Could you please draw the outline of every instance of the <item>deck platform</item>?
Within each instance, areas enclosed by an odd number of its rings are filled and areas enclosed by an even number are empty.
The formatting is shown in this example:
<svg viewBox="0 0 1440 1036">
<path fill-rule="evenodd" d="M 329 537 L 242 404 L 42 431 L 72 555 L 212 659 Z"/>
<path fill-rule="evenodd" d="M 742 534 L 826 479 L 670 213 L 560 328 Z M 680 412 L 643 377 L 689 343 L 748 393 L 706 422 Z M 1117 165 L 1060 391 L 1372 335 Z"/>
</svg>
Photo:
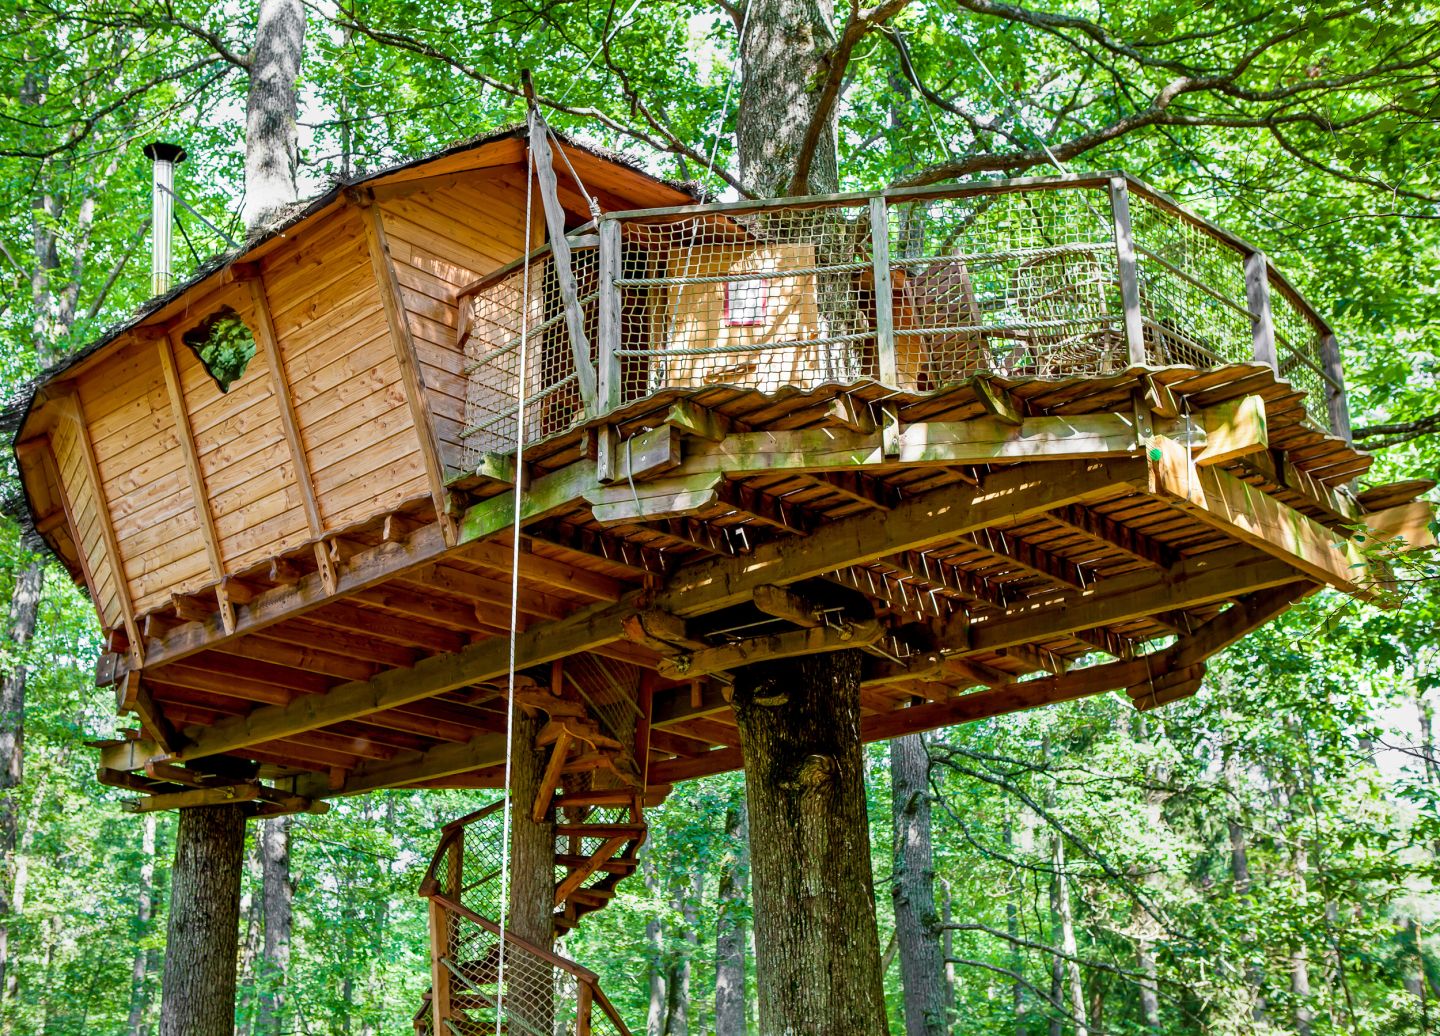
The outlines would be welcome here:
<svg viewBox="0 0 1440 1036">
<path fill-rule="evenodd" d="M 848 648 L 864 650 L 862 736 L 872 741 L 1120 689 L 1142 710 L 1193 694 L 1212 655 L 1324 585 L 1385 604 L 1392 578 L 1385 552 L 1433 545 L 1425 481 L 1357 490 L 1372 460 L 1350 443 L 1338 344 L 1325 322 L 1259 251 L 1120 173 L 756 203 L 673 206 L 677 192 L 576 148 L 570 156 L 610 190 L 598 225 L 569 191 L 563 245 L 520 258 L 523 224 L 479 210 L 485 192 L 513 207 L 524 179 L 513 139 L 502 139 L 348 189 L 287 233 L 192 286 L 43 388 L 18 446 L 37 523 L 92 590 L 112 642 L 96 674 L 137 726 L 101 747 L 101 780 L 143 792 L 132 809 L 166 808 L 253 788 L 257 812 L 281 812 L 382 787 L 499 787 L 502 779 L 512 546 L 520 536 L 518 661 L 523 683 L 574 703 L 634 760 L 615 775 L 653 797 L 675 781 L 739 767 L 741 747 L 727 700 L 732 670 L 751 661 Z M 227 393 L 211 389 L 181 334 L 218 297 L 256 330 L 258 363 Z M 139 418 L 105 411 L 134 382 Z"/>
</svg>

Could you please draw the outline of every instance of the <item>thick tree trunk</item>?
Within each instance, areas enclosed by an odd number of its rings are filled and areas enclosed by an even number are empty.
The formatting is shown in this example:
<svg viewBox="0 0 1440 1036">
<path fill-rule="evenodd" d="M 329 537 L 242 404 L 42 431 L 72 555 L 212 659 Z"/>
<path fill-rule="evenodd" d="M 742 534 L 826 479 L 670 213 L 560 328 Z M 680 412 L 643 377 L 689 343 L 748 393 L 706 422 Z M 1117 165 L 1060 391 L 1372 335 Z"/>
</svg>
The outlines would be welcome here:
<svg viewBox="0 0 1440 1036">
<path fill-rule="evenodd" d="M 860 736 L 860 652 L 850 650 L 747 666 L 737 671 L 733 702 L 743 752 L 751 835 L 752 877 L 761 1030 L 768 1034 L 872 1034 L 886 1032 Z"/>
<path fill-rule="evenodd" d="M 301 0 L 259 0 L 257 36 L 249 61 L 249 87 L 247 101 L 244 221 L 252 236 L 274 218 L 279 208 L 297 199 L 298 152 L 296 83 L 302 55 L 305 30 L 305 9 Z"/>
<path fill-rule="evenodd" d="M 940 951 L 938 918 L 935 913 L 934 870 L 929 793 L 929 759 L 922 735 L 914 734 L 891 740 L 890 749 L 895 858 L 891 889 L 901 965 L 904 1016 L 907 1036 L 944 1036 L 948 1029 L 945 1014 L 944 964 Z"/>
<path fill-rule="evenodd" d="M 825 58 L 835 43 L 833 1 L 829 0 L 752 0 L 744 12 L 747 23 L 740 49 L 742 80 L 736 124 L 741 180 L 748 191 L 765 198 L 795 193 L 825 193 L 838 189 L 837 124 L 833 106 L 817 139 L 807 181 L 798 192 L 791 191 L 797 161 L 819 102 L 818 84 L 829 70 Z"/>
<path fill-rule="evenodd" d="M 744 916 L 746 882 L 748 878 L 748 841 L 746 813 L 743 800 L 726 808 L 724 831 L 727 853 L 722 863 L 719 885 L 718 915 L 716 925 L 715 1036 L 748 1036 L 745 992 L 746 928 Z"/>
<path fill-rule="evenodd" d="M 180 812 L 173 869 L 162 995 L 160 1036 L 231 1036 L 234 1028 L 238 926 L 246 815 L 234 806 L 221 805 L 185 809 Z"/>
<path fill-rule="evenodd" d="M 284 1030 L 285 1005 L 283 992 L 289 973 L 292 915 L 293 886 L 290 867 L 290 831 L 293 818 L 285 816 L 265 820 L 262 831 L 264 945 L 261 972 L 262 976 L 258 1031 L 266 1036 L 276 1036 Z"/>
<path fill-rule="evenodd" d="M 1137 940 L 1137 961 L 1142 977 L 1139 983 L 1139 997 L 1142 1022 L 1147 1032 L 1158 1033 L 1160 1029 L 1160 1017 L 1158 993 L 1158 969 L 1153 947 L 1149 939 Z"/>
<path fill-rule="evenodd" d="M 510 765 L 511 822 L 511 849 L 507 929 L 523 939 L 549 950 L 554 942 L 555 842 L 553 809 L 538 824 L 531 813 L 540 790 L 546 759 L 545 752 L 534 747 L 543 720 L 516 710 L 513 734 L 513 747 Z M 517 1020 L 516 1029 L 524 1032 L 527 1025 L 541 1032 L 550 1032 L 554 1013 L 554 986 L 549 967 L 507 946 L 507 970 L 504 1009 L 508 1018 Z"/>
<path fill-rule="evenodd" d="M 24 664 L 16 664 L 6 670 L 0 683 L 0 989 L 6 988 L 6 973 L 9 963 L 9 924 L 14 902 L 15 856 L 18 838 L 20 785 L 23 777 L 23 747 L 25 694 L 28 674 Z M 44 580 L 44 563 L 36 559 L 20 571 L 12 594 L 8 619 L 8 642 L 11 652 L 21 655 L 33 637 Z"/>
<path fill-rule="evenodd" d="M 138 948 L 144 944 L 153 918 L 156 820 L 154 812 L 143 815 L 142 860 L 137 891 L 136 926 L 137 945 L 132 964 L 131 993 L 127 1029 L 129 1036 L 144 1036 L 148 1030 L 146 1021 L 150 1000 L 148 984 L 154 965 L 154 950 Z"/>
</svg>

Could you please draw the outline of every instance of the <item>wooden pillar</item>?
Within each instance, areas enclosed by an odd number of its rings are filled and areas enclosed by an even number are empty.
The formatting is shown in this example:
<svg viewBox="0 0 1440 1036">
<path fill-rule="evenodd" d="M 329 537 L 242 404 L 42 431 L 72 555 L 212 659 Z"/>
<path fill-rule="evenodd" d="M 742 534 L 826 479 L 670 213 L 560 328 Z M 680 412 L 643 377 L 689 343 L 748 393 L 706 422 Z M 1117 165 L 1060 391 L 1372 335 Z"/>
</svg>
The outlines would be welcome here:
<svg viewBox="0 0 1440 1036">
<path fill-rule="evenodd" d="M 516 708 L 510 766 L 511 798 L 511 851 L 507 931 L 547 950 L 553 946 L 555 897 L 555 841 L 553 807 L 540 822 L 533 819 L 531 807 L 540 793 L 547 758 L 534 744 L 543 721 Z M 549 964 L 513 946 L 507 946 L 507 974 L 504 1005 L 507 1019 L 516 1019 L 518 1031 L 551 1032 L 554 1010 L 554 986 Z"/>
<path fill-rule="evenodd" d="M 617 354 L 623 344 L 621 338 L 622 327 L 621 290 L 617 282 L 622 275 L 622 227 L 615 219 L 604 219 L 599 224 L 599 335 L 597 357 L 597 397 L 591 416 L 599 417 L 618 409 L 623 397 L 622 358 Z"/>
<path fill-rule="evenodd" d="M 1331 431 L 1348 442 L 1353 442 L 1347 396 L 1345 392 L 1342 356 L 1336 334 L 1327 330 L 1321 340 L 1321 350 L 1325 376 L 1328 413 Z"/>
<path fill-rule="evenodd" d="M 240 890 L 246 815 L 235 805 L 215 805 L 180 810 L 171 887 L 169 917 L 162 986 L 160 1036 L 232 1036 L 234 1028 Z"/>
<path fill-rule="evenodd" d="M 1254 360 L 1277 369 L 1276 343 L 1271 306 L 1267 259 L 1263 253 L 1253 252 L 1245 256 L 1244 265 L 1248 308 L 1254 323 Z"/>
<path fill-rule="evenodd" d="M 870 198 L 870 213 L 873 281 L 875 298 L 877 363 L 877 376 L 880 383 L 893 388 L 900 388 L 893 313 L 893 293 L 887 201 L 882 195 Z M 911 372 L 912 380 L 919 372 Z"/>
<path fill-rule="evenodd" d="M 1122 176 L 1110 179 L 1109 190 L 1123 312 L 1123 324 L 1129 364 L 1133 366 L 1144 366 L 1147 362 L 1147 352 L 1144 337 L 1142 305 L 1138 276 L 1138 267 L 1128 195 L 1128 184 Z"/>
</svg>

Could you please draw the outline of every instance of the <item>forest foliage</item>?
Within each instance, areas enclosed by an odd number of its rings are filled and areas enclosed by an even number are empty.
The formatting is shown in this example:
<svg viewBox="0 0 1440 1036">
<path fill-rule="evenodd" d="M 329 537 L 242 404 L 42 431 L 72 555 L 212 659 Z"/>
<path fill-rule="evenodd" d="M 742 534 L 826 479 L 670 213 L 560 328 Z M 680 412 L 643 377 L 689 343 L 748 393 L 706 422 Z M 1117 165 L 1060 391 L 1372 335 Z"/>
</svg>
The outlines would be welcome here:
<svg viewBox="0 0 1440 1036">
<path fill-rule="evenodd" d="M 1405 607 L 1383 612 L 1322 593 L 1226 653 L 1197 696 L 1142 717 L 1118 694 L 927 735 L 937 899 L 932 933 L 945 947 L 952 1031 L 970 1033 L 1428 1033 L 1440 1030 L 1440 760 L 1435 744 L 1440 687 L 1440 593 L 1433 564 L 1405 569 Z M 1242 0 L 1187 6 L 1148 0 L 1117 10 L 1059 0 L 1023 6 L 963 0 L 896 6 L 853 44 L 839 89 L 841 183 L 864 188 L 951 173 L 1045 172 L 1053 152 L 1070 169 L 1125 168 L 1263 247 L 1340 331 L 1359 438 L 1380 449 L 1369 483 L 1440 475 L 1440 97 L 1438 12 L 1424 3 L 1271 5 Z M 154 138 L 183 142 L 176 268 L 194 269 L 242 235 L 243 112 L 255 13 L 246 5 L 1 1 L 0 38 L 0 384 L 13 396 L 39 369 L 83 345 L 144 300 L 148 169 L 139 147 Z M 623 149 L 657 172 L 733 191 L 738 85 L 731 74 L 745 7 L 705 2 L 440 5 L 432 0 L 345 0 L 310 5 L 301 86 L 301 180 L 308 192 L 521 118 L 519 69 L 532 67 L 554 125 Z M 146 1032 L 154 1019 L 174 817 L 142 822 L 95 782 L 90 740 L 114 735 L 113 699 L 91 685 L 100 636 L 88 600 L 47 563 L 33 638 L 8 629 L 3 671 L 23 674 L 23 774 L 8 794 L 15 850 L 3 875 L 0 1032 L 61 1034 Z M 268 974 L 262 959 L 259 849 L 248 858 L 242 919 L 241 1031 L 256 1032 L 262 995 L 284 986 L 278 1032 L 403 1033 L 426 985 L 425 921 L 415 889 L 441 824 L 489 799 L 491 792 L 391 792 L 340 803 L 329 815 L 296 819 L 290 836 L 295 936 L 288 974 Z M 743 861 L 725 819 L 743 797 L 738 774 L 681 785 L 651 816 L 645 868 L 562 948 L 593 970 L 632 1025 L 660 1036 L 713 1031 L 718 928 L 747 921 L 743 897 L 720 904 L 724 881 L 743 883 Z M 890 939 L 895 858 L 888 749 L 874 745 L 866 758 L 881 946 Z M 43 558 L 10 519 L 0 525 L 0 594 L 11 601 Z M 887 951 L 886 993 L 894 1029 L 903 1032 L 899 964 Z M 858 8 L 834 14 L 838 29 L 856 23 Z"/>
</svg>

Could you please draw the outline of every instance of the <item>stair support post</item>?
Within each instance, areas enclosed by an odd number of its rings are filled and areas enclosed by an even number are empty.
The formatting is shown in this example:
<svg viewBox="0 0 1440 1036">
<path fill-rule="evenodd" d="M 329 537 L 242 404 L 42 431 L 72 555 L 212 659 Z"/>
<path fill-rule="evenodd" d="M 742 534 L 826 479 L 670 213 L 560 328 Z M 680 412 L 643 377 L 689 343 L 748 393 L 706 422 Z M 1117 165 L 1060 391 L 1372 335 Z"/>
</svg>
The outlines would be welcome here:
<svg viewBox="0 0 1440 1036">
<path fill-rule="evenodd" d="M 1138 274 L 1138 267 L 1129 202 L 1128 184 L 1123 177 L 1114 177 L 1109 182 L 1109 193 L 1123 314 L 1123 325 L 1129 365 L 1144 366 L 1147 362 L 1147 353 L 1144 335 L 1142 306 Z"/>
<path fill-rule="evenodd" d="M 447 910 L 432 898 L 429 902 L 429 911 L 431 946 L 431 993 L 432 1033 L 441 1036 L 447 1031 L 445 1025 L 451 1016 L 451 974 L 445 963 L 449 945 L 449 916 Z"/>
</svg>

